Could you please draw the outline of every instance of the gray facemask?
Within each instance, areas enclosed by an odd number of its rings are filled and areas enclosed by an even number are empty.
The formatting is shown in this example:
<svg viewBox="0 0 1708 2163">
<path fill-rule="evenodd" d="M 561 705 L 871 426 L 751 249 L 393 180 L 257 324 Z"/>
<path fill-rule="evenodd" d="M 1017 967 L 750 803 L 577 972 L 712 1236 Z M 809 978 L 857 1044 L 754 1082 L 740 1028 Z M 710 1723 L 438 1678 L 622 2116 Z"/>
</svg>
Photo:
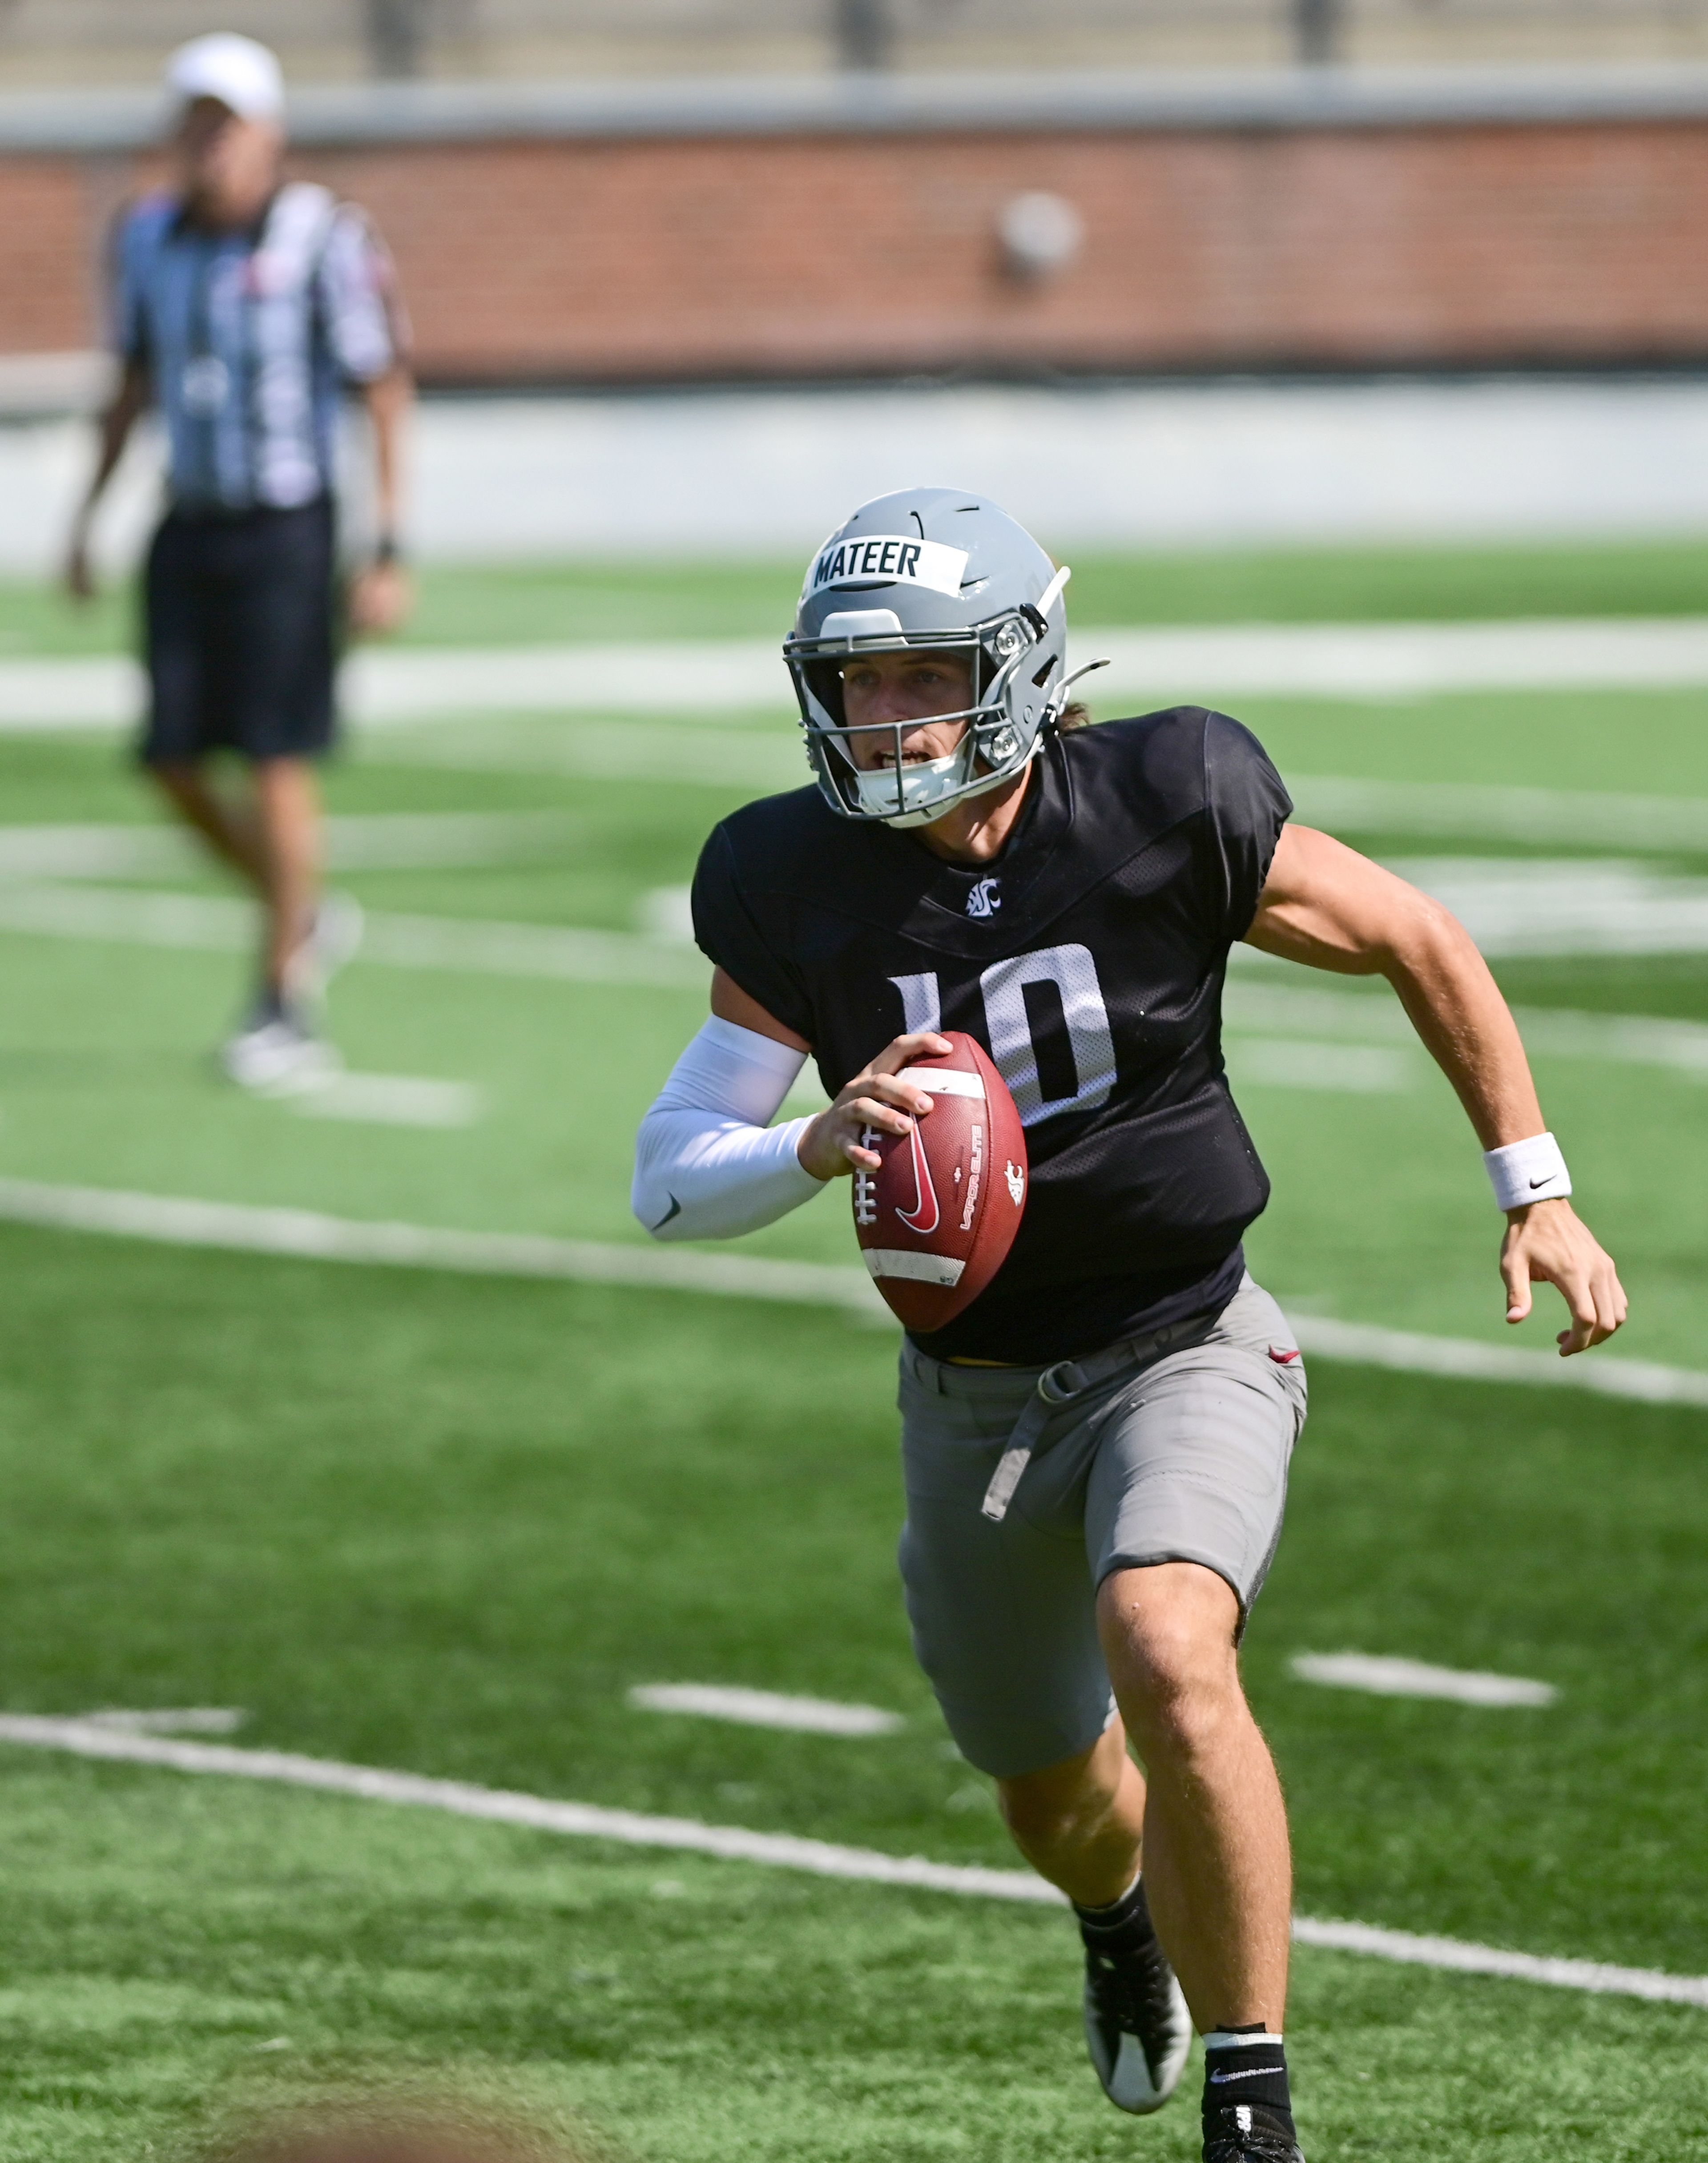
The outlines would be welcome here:
<svg viewBox="0 0 1708 2163">
<path fill-rule="evenodd" d="M 866 504 L 816 552 L 809 566 L 794 631 L 783 648 L 796 687 L 809 756 L 825 799 L 840 815 L 908 828 L 930 823 L 956 803 L 996 787 L 1027 767 L 1066 701 L 1065 568 L 1059 571 L 1024 529 L 993 504 L 963 491 L 920 487 Z M 850 726 L 845 709 L 841 673 L 857 656 L 925 652 L 960 663 L 972 689 L 969 704 L 928 717 L 935 726 L 961 725 L 952 751 L 935 759 L 909 758 L 904 741 L 920 721 L 887 721 Z"/>
</svg>

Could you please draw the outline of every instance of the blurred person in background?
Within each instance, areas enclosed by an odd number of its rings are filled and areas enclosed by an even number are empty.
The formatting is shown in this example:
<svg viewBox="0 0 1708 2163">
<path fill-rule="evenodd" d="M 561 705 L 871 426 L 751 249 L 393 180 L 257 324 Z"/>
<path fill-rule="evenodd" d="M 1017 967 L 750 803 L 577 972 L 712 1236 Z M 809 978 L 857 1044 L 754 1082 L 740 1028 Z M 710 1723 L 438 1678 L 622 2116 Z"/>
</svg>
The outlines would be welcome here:
<svg viewBox="0 0 1708 2163">
<path fill-rule="evenodd" d="M 215 33 L 183 45 L 167 64 L 176 185 L 144 197 L 120 215 L 113 251 L 113 323 L 121 377 L 100 424 L 98 462 L 73 526 L 65 577 L 79 600 L 94 591 L 88 545 L 92 516 L 138 418 L 151 402 L 160 406 L 168 445 L 167 507 L 148 555 L 143 596 L 150 704 L 139 757 L 178 815 L 254 888 L 265 912 L 259 979 L 253 1003 L 220 1055 L 229 1077 L 248 1087 L 288 1087 L 335 1063 L 321 1031 L 320 995 L 328 974 L 355 948 L 361 918 L 354 901 L 321 896 L 321 809 L 315 762 L 330 749 L 334 729 L 333 676 L 343 608 L 354 632 L 385 633 L 401 624 L 411 600 L 396 540 L 401 435 L 413 392 L 405 359 L 406 334 L 389 256 L 364 215 L 319 186 L 282 181 L 284 83 L 275 55 L 250 39 Z M 340 595 L 333 499 L 338 403 L 347 386 L 359 390 L 371 420 L 377 537 L 370 559 Z M 216 784 L 210 762 L 222 751 L 247 761 L 254 787 L 243 797 Z"/>
</svg>

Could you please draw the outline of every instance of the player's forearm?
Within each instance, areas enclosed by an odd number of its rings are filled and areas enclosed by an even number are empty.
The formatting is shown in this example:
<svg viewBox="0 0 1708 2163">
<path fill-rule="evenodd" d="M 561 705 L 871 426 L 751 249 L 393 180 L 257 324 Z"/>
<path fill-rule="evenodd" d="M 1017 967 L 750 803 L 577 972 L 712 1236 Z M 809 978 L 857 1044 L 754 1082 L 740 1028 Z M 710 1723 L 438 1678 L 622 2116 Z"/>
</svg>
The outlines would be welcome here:
<svg viewBox="0 0 1708 2163">
<path fill-rule="evenodd" d="M 1324 833 L 1291 825 L 1282 830 L 1247 941 L 1260 950 L 1308 966 L 1348 974 L 1384 974 L 1393 985 L 1421 1039 L 1454 1087 L 1485 1151 L 1542 1133 L 1542 1113 L 1517 1027 L 1488 967 L 1465 930 L 1441 903 Z"/>
<path fill-rule="evenodd" d="M 1545 1124 L 1518 1029 L 1486 963 L 1465 930 L 1447 910 L 1438 908 L 1419 916 L 1381 955 L 1381 965 L 1422 1040 L 1457 1092 L 1485 1150 L 1496 1149 L 1541 1133 Z"/>
<path fill-rule="evenodd" d="M 634 1215 L 654 1237 L 667 1239 L 733 1237 L 768 1224 L 823 1190 L 823 1183 L 802 1166 L 797 1148 L 808 1118 L 769 1126 L 804 1063 L 804 1054 L 715 1015 L 688 1046 L 638 1131 L 631 1202 Z"/>
<path fill-rule="evenodd" d="M 97 463 L 76 515 L 79 526 L 87 523 L 122 458 L 134 427 L 148 401 L 147 382 L 135 369 L 127 369 L 117 390 L 98 420 Z"/>
<path fill-rule="evenodd" d="M 371 424 L 375 465 L 375 500 L 376 522 L 382 536 L 395 537 L 398 532 L 402 505 L 402 448 L 405 427 L 413 403 L 413 383 L 406 370 L 398 366 L 366 386 L 364 395 Z"/>
<path fill-rule="evenodd" d="M 735 1238 L 776 1221 L 821 1191 L 823 1185 L 801 1165 L 797 1146 L 808 1121 L 803 1118 L 768 1129 L 700 1112 L 653 1108 L 642 1123 L 638 1139 L 631 1205 L 638 1221 L 657 1239 Z"/>
</svg>

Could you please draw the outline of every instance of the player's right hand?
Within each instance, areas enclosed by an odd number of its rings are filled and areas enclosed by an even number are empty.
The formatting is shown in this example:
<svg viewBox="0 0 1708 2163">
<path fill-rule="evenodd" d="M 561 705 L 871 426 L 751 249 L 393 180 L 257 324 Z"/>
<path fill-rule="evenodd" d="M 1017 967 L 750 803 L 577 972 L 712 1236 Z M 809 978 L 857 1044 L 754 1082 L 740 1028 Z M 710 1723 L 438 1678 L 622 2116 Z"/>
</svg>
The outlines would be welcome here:
<svg viewBox="0 0 1708 2163">
<path fill-rule="evenodd" d="M 1609 1339 L 1627 1318 L 1627 1301 L 1614 1264 L 1564 1197 L 1543 1200 L 1508 1212 L 1508 1228 L 1501 1247 L 1501 1268 L 1506 1291 L 1508 1323 L 1522 1322 L 1532 1312 L 1531 1283 L 1552 1282 L 1561 1291 L 1572 1317 L 1571 1327 L 1556 1336 L 1561 1357 L 1570 1356 Z"/>
<path fill-rule="evenodd" d="M 402 566 L 395 561 L 372 563 L 351 581 L 347 605 L 350 631 L 358 636 L 388 636 L 401 629 L 413 609 L 413 586 Z"/>
<path fill-rule="evenodd" d="M 947 1055 L 953 1048 L 946 1038 L 931 1031 L 900 1035 L 844 1087 L 830 1106 L 808 1123 L 797 1145 L 797 1155 L 804 1170 L 820 1181 L 851 1174 L 857 1168 L 877 1170 L 883 1159 L 861 1139 L 863 1129 L 870 1129 L 896 1136 L 909 1133 L 915 1118 L 929 1113 L 933 1100 L 919 1085 L 898 1079 L 900 1071 L 918 1059 Z"/>
</svg>

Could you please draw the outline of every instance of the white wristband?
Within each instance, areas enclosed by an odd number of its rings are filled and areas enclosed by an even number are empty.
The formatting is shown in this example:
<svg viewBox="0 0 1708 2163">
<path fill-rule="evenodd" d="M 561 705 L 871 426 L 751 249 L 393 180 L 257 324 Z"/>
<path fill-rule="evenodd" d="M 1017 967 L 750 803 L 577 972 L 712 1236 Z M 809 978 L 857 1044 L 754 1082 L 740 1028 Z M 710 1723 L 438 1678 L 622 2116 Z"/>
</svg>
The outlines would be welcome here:
<svg viewBox="0 0 1708 2163">
<path fill-rule="evenodd" d="M 1483 1159 L 1499 1207 L 1505 1212 L 1542 1200 L 1570 1196 L 1573 1186 L 1564 1157 L 1552 1133 L 1547 1132 L 1485 1153 Z"/>
</svg>

